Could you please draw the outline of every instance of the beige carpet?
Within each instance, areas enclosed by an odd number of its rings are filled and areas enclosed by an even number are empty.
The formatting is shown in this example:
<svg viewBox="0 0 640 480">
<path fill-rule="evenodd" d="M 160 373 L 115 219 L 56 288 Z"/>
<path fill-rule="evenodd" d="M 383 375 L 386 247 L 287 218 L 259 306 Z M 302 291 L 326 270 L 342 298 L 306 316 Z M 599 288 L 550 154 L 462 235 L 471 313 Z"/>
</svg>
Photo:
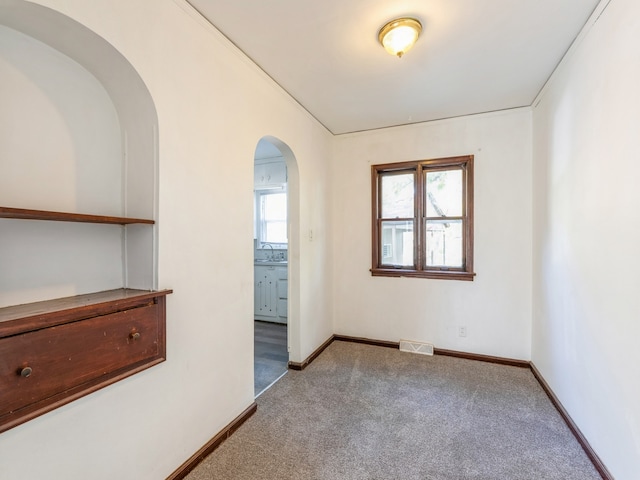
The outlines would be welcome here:
<svg viewBox="0 0 640 480">
<path fill-rule="evenodd" d="M 258 398 L 258 412 L 187 476 L 188 480 L 383 479 L 458 480 L 587 480 L 600 478 L 581 448 L 530 372 L 525 369 L 441 356 L 428 357 L 386 348 L 336 341 L 303 372 L 290 372 Z"/>
</svg>

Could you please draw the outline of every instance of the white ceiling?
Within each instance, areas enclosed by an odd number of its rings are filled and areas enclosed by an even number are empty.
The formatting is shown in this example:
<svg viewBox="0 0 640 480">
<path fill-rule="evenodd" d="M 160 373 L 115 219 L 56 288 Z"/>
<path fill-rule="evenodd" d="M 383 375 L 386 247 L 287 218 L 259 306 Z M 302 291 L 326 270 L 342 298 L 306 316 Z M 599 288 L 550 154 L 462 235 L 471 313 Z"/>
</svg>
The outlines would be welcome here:
<svg viewBox="0 0 640 480">
<path fill-rule="evenodd" d="M 339 134 L 530 105 L 597 5 L 599 0 L 273 0 L 189 0 L 193 6 L 334 134 Z M 415 47 L 400 59 L 387 54 L 377 41 L 378 29 L 388 21 L 399 16 L 414 16 L 423 23 L 423 32 Z"/>
</svg>

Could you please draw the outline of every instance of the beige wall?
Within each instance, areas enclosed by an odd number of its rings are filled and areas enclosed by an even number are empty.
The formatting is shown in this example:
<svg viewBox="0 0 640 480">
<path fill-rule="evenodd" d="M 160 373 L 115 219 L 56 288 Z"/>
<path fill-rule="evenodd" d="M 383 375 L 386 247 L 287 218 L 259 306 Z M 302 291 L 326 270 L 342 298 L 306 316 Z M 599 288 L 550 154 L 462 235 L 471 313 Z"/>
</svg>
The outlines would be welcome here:
<svg viewBox="0 0 640 480">
<path fill-rule="evenodd" d="M 124 55 L 142 78 L 151 93 L 158 115 L 159 200 L 158 233 L 158 287 L 175 289 L 168 299 L 167 328 L 167 362 L 81 399 L 0 435 L 0 477 L 13 479 L 157 479 L 166 477 L 253 401 L 253 157 L 257 141 L 267 134 L 286 143 L 295 157 L 299 198 L 296 205 L 299 231 L 314 230 L 313 240 L 298 233 L 297 253 L 290 263 L 297 281 L 290 309 L 292 360 L 301 361 L 332 334 L 330 271 L 328 159 L 331 153 L 331 135 L 182 0 L 116 1 L 42 0 L 37 3 L 59 11 L 97 33 Z"/>
<path fill-rule="evenodd" d="M 636 480 L 640 471 L 640 350 L 637 345 L 640 335 L 638 283 L 640 237 L 638 135 L 640 120 L 640 55 L 640 4 L 634 0 L 613 0 L 602 14 L 597 12 L 570 54 L 556 72 L 534 110 L 534 294 L 532 359 L 579 427 L 617 480 Z"/>
<path fill-rule="evenodd" d="M 403 339 L 432 343 L 441 348 L 528 360 L 530 356 L 531 268 L 531 118 L 530 108 L 380 130 L 337 137 L 332 177 L 334 209 L 334 268 L 337 273 L 334 284 L 334 321 L 336 333 L 393 341 Z M 474 154 L 475 190 L 475 248 L 474 265 L 477 276 L 473 282 L 409 278 L 372 277 L 369 271 L 371 267 L 371 164 Z M 467 326 L 467 337 L 458 337 L 458 326 Z"/>
</svg>

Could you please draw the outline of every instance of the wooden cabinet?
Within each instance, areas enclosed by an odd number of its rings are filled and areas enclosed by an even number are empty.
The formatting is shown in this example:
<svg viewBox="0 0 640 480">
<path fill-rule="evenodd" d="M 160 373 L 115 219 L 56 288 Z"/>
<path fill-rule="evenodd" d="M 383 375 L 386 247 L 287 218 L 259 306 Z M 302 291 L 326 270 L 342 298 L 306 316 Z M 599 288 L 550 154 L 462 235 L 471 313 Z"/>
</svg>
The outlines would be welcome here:
<svg viewBox="0 0 640 480">
<path fill-rule="evenodd" d="M 0 432 L 8 429 L 94 391 L 165 360 L 165 298 L 171 291 L 152 292 L 124 289 L 116 290 L 10 307 L 0 308 Z"/>
<path fill-rule="evenodd" d="M 152 291 L 122 288 L 106 291 L 0 308 L 0 432 L 4 431 L 165 360 L 165 338 L 166 296 L 172 290 Z M 154 224 L 153 220 L 0 207 L 0 218 L 65 222 L 97 223 L 111 225 Z"/>
</svg>

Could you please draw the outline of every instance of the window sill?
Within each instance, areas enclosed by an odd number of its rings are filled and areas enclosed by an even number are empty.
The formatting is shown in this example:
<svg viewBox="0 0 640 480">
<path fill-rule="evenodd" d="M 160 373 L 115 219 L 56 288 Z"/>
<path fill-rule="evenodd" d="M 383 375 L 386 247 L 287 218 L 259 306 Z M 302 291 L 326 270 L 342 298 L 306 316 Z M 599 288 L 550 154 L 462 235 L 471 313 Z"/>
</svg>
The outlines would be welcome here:
<svg viewBox="0 0 640 480">
<path fill-rule="evenodd" d="M 390 268 L 378 268 L 370 270 L 372 276 L 397 277 L 411 277 L 420 278 L 441 279 L 467 281 L 473 281 L 476 274 L 475 273 L 459 271 L 426 271 L 410 270 Z"/>
</svg>

